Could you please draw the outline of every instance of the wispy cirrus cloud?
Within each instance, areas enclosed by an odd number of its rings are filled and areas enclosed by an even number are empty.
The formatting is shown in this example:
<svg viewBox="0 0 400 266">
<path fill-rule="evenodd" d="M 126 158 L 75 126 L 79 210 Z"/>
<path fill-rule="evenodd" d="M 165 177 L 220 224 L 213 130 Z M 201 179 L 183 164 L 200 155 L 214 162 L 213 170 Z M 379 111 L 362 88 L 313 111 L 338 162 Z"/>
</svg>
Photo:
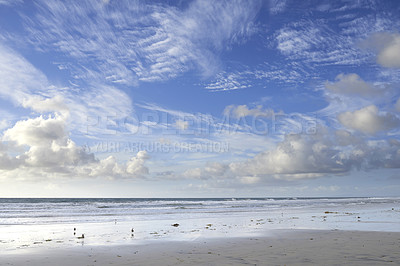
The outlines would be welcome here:
<svg viewBox="0 0 400 266">
<path fill-rule="evenodd" d="M 15 104 L 20 104 L 22 100 L 34 93 L 45 93 L 45 90 L 49 85 L 47 78 L 42 72 L 38 70 L 29 62 L 25 58 L 15 51 L 7 46 L 3 45 L 0 41 L 0 96 L 12 101 Z"/>
<path fill-rule="evenodd" d="M 367 1 L 358 3 L 337 2 L 315 6 L 306 0 L 298 5 L 299 11 L 303 7 L 315 11 L 315 18 L 311 20 L 300 17 L 288 23 L 284 23 L 273 32 L 265 33 L 268 41 L 266 48 L 274 47 L 282 56 L 283 64 L 275 62 L 266 57 L 264 62 L 256 66 L 244 66 L 245 70 L 239 71 L 222 71 L 210 82 L 204 88 L 214 91 L 226 91 L 242 89 L 263 85 L 273 82 L 277 82 L 290 87 L 309 82 L 324 81 L 322 77 L 328 75 L 326 67 L 338 67 L 343 66 L 351 68 L 355 65 L 361 65 L 368 68 L 374 59 L 374 54 L 362 47 L 362 41 L 374 32 L 393 31 L 399 27 L 397 13 L 377 12 L 376 3 Z M 297 9 L 289 10 L 284 7 L 287 3 L 282 2 L 270 1 L 271 13 L 275 7 L 282 6 L 276 12 L 295 16 Z M 393 53 L 397 48 L 394 36 L 386 47 Z M 382 72 L 380 76 L 392 77 L 399 74 L 391 72 Z M 365 16 L 360 17 L 357 13 L 360 7 L 365 8 Z M 396 61 L 395 55 L 389 58 Z M 383 55 L 383 49 L 380 55 L 380 59 Z"/>
<path fill-rule="evenodd" d="M 272 64 L 268 62 L 264 62 L 264 63 L 253 68 L 241 71 L 234 71 L 230 72 L 226 71 L 222 71 L 215 76 L 212 81 L 204 85 L 204 88 L 213 92 L 219 92 L 237 90 L 250 88 L 258 86 L 266 86 L 271 83 L 278 83 L 290 87 L 305 83 L 309 78 L 316 78 L 314 73 L 312 75 L 312 69 L 308 66 L 301 65 L 295 62 L 291 62 L 287 64 Z"/>
<path fill-rule="evenodd" d="M 364 62 L 365 58 L 355 46 L 353 36 L 341 35 L 332 30 L 326 20 L 321 19 L 317 21 L 301 20 L 288 25 L 279 30 L 276 34 L 276 47 L 285 57 L 291 60 L 300 60 L 304 63 L 326 65 L 349 65 Z"/>
<path fill-rule="evenodd" d="M 11 101 L 15 106 L 22 107 L 33 112 L 29 115 L 34 118 L 22 118 L 12 114 L 2 113 L 2 118 L 10 118 L 1 121 L 0 158 L 0 171 L 3 177 L 22 178 L 50 178 L 58 175 L 70 177 L 85 176 L 123 177 L 132 176 L 141 176 L 145 174 L 144 159 L 143 155 L 138 159 L 133 158 L 126 164 L 116 162 L 115 168 L 105 167 L 105 161 L 99 160 L 93 154 L 86 151 L 70 138 L 71 128 L 76 132 L 87 133 L 88 117 L 93 116 L 103 118 L 112 115 L 128 115 L 131 111 L 131 103 L 129 98 L 122 92 L 111 87 L 99 86 L 86 89 L 80 93 L 80 97 L 76 97 L 76 91 L 80 88 L 62 88 L 52 85 L 45 75 L 16 51 L 0 43 L 0 95 L 3 99 Z M 100 168 L 104 171 L 94 170 Z"/>
<path fill-rule="evenodd" d="M 21 0 L 0 0 L 0 5 L 3 5 L 10 6 L 23 3 L 23 1 Z"/>
<path fill-rule="evenodd" d="M 78 87 L 59 87 L 52 85 L 44 73 L 34 66 L 20 54 L 11 48 L 0 43 L 0 96 L 5 99 L 12 101 L 15 106 L 23 107 L 31 110 L 39 114 L 57 112 L 66 114 L 67 112 L 72 118 L 69 122 L 69 127 L 83 134 L 88 134 L 87 126 L 94 124 L 90 120 L 96 120 L 96 126 L 100 129 L 99 124 L 104 122 L 109 117 L 119 118 L 129 116 L 133 110 L 131 99 L 123 91 L 119 90 L 112 86 L 93 82 L 84 88 Z M 76 98 L 76 94 L 81 95 Z"/>
<path fill-rule="evenodd" d="M 285 0 L 280 1 L 278 0 L 269 0 L 269 9 L 271 14 L 275 15 L 281 13 L 286 9 L 287 5 L 287 1 Z"/>
<path fill-rule="evenodd" d="M 332 3 L 321 10 L 322 5 L 317 7 L 317 11 L 321 12 L 325 15 L 313 20 L 302 19 L 290 23 L 278 30 L 275 34 L 276 46 L 279 51 L 288 58 L 292 60 L 300 60 L 304 63 L 308 63 L 320 65 L 349 65 L 367 63 L 371 60 L 371 54 L 359 49 L 359 42 L 373 32 L 388 31 L 398 28 L 398 16 L 395 12 L 391 13 L 385 12 L 377 12 L 376 3 L 372 1 L 368 1 L 364 3 L 348 3 L 340 2 Z M 361 17 L 357 15 L 357 10 L 361 7 L 365 9 L 365 16 Z M 340 29 L 333 28 L 333 24 Z M 316 7 L 309 7 L 313 9 Z"/>
<path fill-rule="evenodd" d="M 223 72 L 217 74 L 215 80 L 212 82 L 206 85 L 205 86 L 206 89 L 212 91 L 216 92 L 219 91 L 228 91 L 248 88 L 252 86 L 246 79 L 247 73 L 231 73 Z"/>
<path fill-rule="evenodd" d="M 140 81 L 157 81 L 173 78 L 191 69 L 199 69 L 202 74 L 206 76 L 214 73 L 218 67 L 215 51 L 224 50 L 232 44 L 243 42 L 255 32 L 254 19 L 261 5 L 258 1 L 222 1 L 214 2 L 194 1 L 184 8 L 164 5 L 125 1 L 97 2 L 81 2 L 41 1 L 36 3 L 38 13 L 32 17 L 25 17 L 27 27 L 30 33 L 30 38 L 36 47 L 45 51 L 49 49 L 56 49 L 79 61 L 79 64 L 70 65 L 71 71 L 79 78 L 98 73 L 96 78 L 104 77 L 109 82 L 121 84 L 136 84 Z"/>
</svg>

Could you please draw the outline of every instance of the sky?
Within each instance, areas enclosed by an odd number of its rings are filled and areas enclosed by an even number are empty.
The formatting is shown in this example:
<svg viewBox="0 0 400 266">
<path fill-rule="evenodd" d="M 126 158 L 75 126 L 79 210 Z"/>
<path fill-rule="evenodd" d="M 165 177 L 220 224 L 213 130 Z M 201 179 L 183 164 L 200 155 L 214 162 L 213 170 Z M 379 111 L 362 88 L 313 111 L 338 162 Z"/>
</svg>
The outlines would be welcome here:
<svg viewBox="0 0 400 266">
<path fill-rule="evenodd" d="M 243 197 L 400 196 L 400 3 L 396 1 L 324 1 L 232 0 L 152 1 L 94 0 L 90 1 L 20 0 L 0 0 L 0 197 Z"/>
</svg>

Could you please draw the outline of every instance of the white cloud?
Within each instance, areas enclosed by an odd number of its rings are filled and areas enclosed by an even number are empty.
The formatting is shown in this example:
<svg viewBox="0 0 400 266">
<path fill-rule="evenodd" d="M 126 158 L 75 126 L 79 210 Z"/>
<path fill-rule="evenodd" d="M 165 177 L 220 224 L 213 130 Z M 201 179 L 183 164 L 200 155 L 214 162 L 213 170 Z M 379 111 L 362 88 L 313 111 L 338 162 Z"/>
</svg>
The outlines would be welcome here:
<svg viewBox="0 0 400 266">
<path fill-rule="evenodd" d="M 13 103 L 17 105 L 21 104 L 21 100 L 24 99 L 29 98 L 31 94 L 43 92 L 48 85 L 47 79 L 43 73 L 39 71 L 23 57 L 13 50 L 5 46 L 0 41 L 0 96 L 4 98 L 12 100 Z"/>
<path fill-rule="evenodd" d="M 287 135 L 284 141 L 280 143 L 273 149 L 265 151 L 246 161 L 242 162 L 236 162 L 229 165 L 230 170 L 235 174 L 241 176 L 277 175 L 278 178 L 282 176 L 286 178 L 292 177 L 294 179 L 308 177 L 316 177 L 312 174 L 328 174 L 348 172 L 351 166 L 349 163 L 349 155 L 344 154 L 334 146 L 332 141 L 324 137 L 323 132 L 316 135 Z"/>
<path fill-rule="evenodd" d="M 175 122 L 175 126 L 179 129 L 182 130 L 186 130 L 189 126 L 189 122 L 187 121 L 180 120 L 176 120 Z"/>
<path fill-rule="evenodd" d="M 247 77 L 243 73 L 229 73 L 223 72 L 217 74 L 215 81 L 212 82 L 205 86 L 205 88 L 211 91 L 217 92 L 218 91 L 229 91 L 234 90 L 243 89 L 251 87 L 251 85 L 246 81 Z"/>
<path fill-rule="evenodd" d="M 197 179 L 209 179 L 223 176 L 226 172 L 228 168 L 228 166 L 224 164 L 216 162 L 208 162 L 204 168 L 194 168 L 186 170 L 183 174 L 184 178 Z"/>
<path fill-rule="evenodd" d="M 333 191 L 331 192 L 337 191 L 341 188 L 340 187 L 335 185 L 331 185 L 333 186 L 319 186 L 315 188 L 314 189 L 314 190 L 319 192 L 322 191 L 322 192 Z"/>
<path fill-rule="evenodd" d="M 259 182 L 260 182 L 261 178 L 256 176 L 244 176 L 246 177 L 241 177 L 239 178 L 240 182 L 247 185 L 251 184 L 255 184 Z"/>
<path fill-rule="evenodd" d="M 286 6 L 287 4 L 287 0 L 269 0 L 269 5 L 270 13 L 275 15 L 283 12 L 287 8 Z"/>
<path fill-rule="evenodd" d="M 261 86 L 266 87 L 268 83 L 290 84 L 290 86 L 295 86 L 306 81 L 309 78 L 317 78 L 313 70 L 307 65 L 296 62 L 291 62 L 283 65 L 272 61 L 273 62 L 266 62 L 251 69 L 247 67 L 242 71 L 226 72 L 226 71 L 218 73 L 213 80 L 204 86 L 207 89 L 213 92 L 228 91 L 243 89 Z"/>
<path fill-rule="evenodd" d="M 113 178 L 119 175 L 123 174 L 123 170 L 119 164 L 117 162 L 115 157 L 113 156 L 108 156 L 108 157 L 90 165 L 84 169 L 85 173 L 89 176 L 93 177 L 102 176 L 106 177 Z"/>
<path fill-rule="evenodd" d="M 219 163 L 213 164 L 210 162 L 203 168 L 193 168 L 186 171 L 183 176 L 187 178 L 216 179 L 223 181 L 233 179 L 243 184 L 255 184 L 263 181 L 275 179 L 292 180 L 316 178 L 326 175 L 347 173 L 354 168 L 360 168 L 368 149 L 363 148 L 362 152 L 357 149 L 348 149 L 345 147 L 335 145 L 337 142 L 334 135 L 330 136 L 327 128 L 319 128 L 318 134 L 310 135 L 286 135 L 284 140 L 280 142 L 274 147 L 269 148 L 245 160 L 228 163 Z"/>
<path fill-rule="evenodd" d="M 208 162 L 204 170 L 208 175 L 213 176 L 222 176 L 225 172 L 227 170 L 227 166 L 223 164 L 215 162 Z"/>
<path fill-rule="evenodd" d="M 5 46 L 0 43 L 0 97 L 10 100 L 17 106 L 28 108 L 38 113 L 58 112 L 64 116 L 70 115 L 71 119 L 68 121 L 70 128 L 86 134 L 91 133 L 105 132 L 104 126 L 108 119 L 116 119 L 129 116 L 133 112 L 131 100 L 127 94 L 113 87 L 94 82 L 84 88 L 77 87 L 73 88 L 65 88 L 52 86 L 45 75 L 14 50 Z M 94 125 L 88 120 L 93 119 L 101 122 Z M 90 132 L 88 132 L 88 126 L 90 126 Z"/>
<path fill-rule="evenodd" d="M 20 4 L 24 2 L 21 0 L 0 0 L 0 5 L 10 6 Z"/>
<path fill-rule="evenodd" d="M 399 35 L 395 37 L 394 37 L 392 41 L 388 44 L 385 47 L 385 48 L 380 51 L 377 58 L 377 62 L 383 66 L 386 67 L 400 68 L 400 35 Z"/>
<path fill-rule="evenodd" d="M 380 113 L 378 109 L 375 105 L 371 105 L 358 110 L 351 112 L 345 112 L 338 115 L 339 122 L 348 128 L 357 130 L 363 133 L 373 135 L 379 132 L 392 130 L 400 125 L 400 119 L 394 115 L 390 113 Z"/>
<path fill-rule="evenodd" d="M 376 89 L 374 86 L 368 83 L 363 80 L 357 74 L 351 73 L 353 74 L 339 74 L 336 78 L 336 83 L 326 82 L 325 87 L 329 90 L 335 93 L 346 95 L 356 95 L 366 97 L 378 96 L 384 93 L 384 91 Z"/>
<path fill-rule="evenodd" d="M 139 151 L 135 157 L 133 157 L 127 162 L 126 167 L 126 172 L 129 174 L 138 176 L 139 175 L 140 176 L 148 174 L 149 172 L 148 168 L 144 166 L 145 161 L 148 159 L 149 159 L 149 157 L 146 151 Z"/>
<path fill-rule="evenodd" d="M 289 24 L 277 31 L 275 35 L 277 48 L 283 55 L 292 60 L 297 60 L 301 59 L 305 66 L 307 63 L 329 65 L 338 65 L 336 64 L 346 65 L 360 63 L 366 60 L 354 46 L 353 39 L 348 36 L 336 32 L 332 30 L 326 21 L 321 19 L 317 21 L 303 20 Z"/>
<path fill-rule="evenodd" d="M 186 170 L 183 174 L 184 177 L 192 179 L 199 179 L 203 177 L 204 175 L 204 174 L 201 168 L 194 168 Z"/>
<path fill-rule="evenodd" d="M 143 177 L 149 174 L 149 169 L 144 165 L 146 161 L 149 157 L 146 151 L 139 151 L 135 156 L 130 158 L 130 160 L 124 164 L 119 164 L 114 156 L 110 156 L 97 162 L 89 164 L 84 168 L 81 167 L 81 171 L 89 176 L 94 177 L 107 177 L 111 179 L 118 178 L 134 178 Z"/>
<path fill-rule="evenodd" d="M 4 143 L 0 141 L 0 169 L 11 170 L 17 168 L 22 162 L 23 161 L 19 158 L 11 156 L 7 153 L 9 149 L 9 146 L 13 146 L 6 143 Z"/>
<path fill-rule="evenodd" d="M 262 109 L 262 106 L 260 105 L 255 108 L 250 108 L 249 109 L 247 105 L 228 105 L 224 110 L 224 115 L 227 116 L 233 115 L 233 117 L 238 118 L 238 119 L 244 117 L 250 116 L 257 117 L 257 116 L 264 117 L 271 117 L 274 115 L 274 111 L 271 109 Z"/>
<path fill-rule="evenodd" d="M 66 135 L 65 120 L 61 116 L 51 117 L 47 119 L 42 116 L 36 118 L 18 121 L 14 126 L 15 127 L 9 129 L 4 132 L 4 139 L 8 141 L 15 141 L 19 145 L 31 145 L 50 144 L 54 141 L 58 141 L 65 142 Z"/>
<path fill-rule="evenodd" d="M 399 151 L 400 143 L 394 139 L 389 140 L 367 141 L 359 134 L 353 134 L 349 131 L 343 130 L 333 130 L 319 126 L 315 134 L 287 134 L 283 140 L 274 145 L 270 145 L 257 154 L 251 153 L 246 154 L 247 160 L 238 160 L 238 154 L 232 158 L 230 163 L 225 159 L 223 163 L 208 162 L 206 166 L 189 168 L 183 173 L 182 177 L 190 179 L 211 179 L 223 184 L 230 184 L 234 183 L 250 185 L 259 183 L 278 182 L 275 180 L 282 180 L 291 181 L 305 179 L 312 179 L 335 175 L 343 175 L 355 170 L 364 170 L 386 168 L 400 168 L 400 155 Z M 242 152 L 247 147 L 241 147 Z"/>
<path fill-rule="evenodd" d="M 36 118 L 19 121 L 11 128 L 5 131 L 3 139 L 5 141 L 15 142 L 17 145 L 25 147 L 26 151 L 14 157 L 20 160 L 24 167 L 42 167 L 49 171 L 53 170 L 56 172 L 70 172 L 71 168 L 80 164 L 94 161 L 94 155 L 86 153 L 69 138 L 64 118 L 60 116 L 45 118 L 42 116 Z"/>
<path fill-rule="evenodd" d="M 147 81 L 153 81 L 171 79 L 191 69 L 199 69 L 203 75 L 208 76 L 215 73 L 219 65 L 216 56 L 215 51 L 223 50 L 235 43 L 241 43 L 254 33 L 255 29 L 253 22 L 261 4 L 257 1 L 238 1 L 193 1 L 183 8 L 141 2 L 133 3 L 129 1 L 112 1 L 107 4 L 96 2 L 65 3 L 61 1 L 42 1 L 37 4 L 39 13 L 34 16 L 26 17 L 31 34 L 31 39 L 39 49 L 55 48 L 78 60 L 83 67 L 77 65 L 67 64 L 71 71 L 76 74 L 77 78 L 102 79 L 112 83 L 137 84 L 138 80 Z"/>
<path fill-rule="evenodd" d="M 364 1 L 359 3 L 344 4 L 343 2 L 338 2 L 313 6 L 309 6 L 309 10 L 317 9 L 317 12 L 326 12 L 325 18 L 320 18 L 311 20 L 307 18 L 291 22 L 278 30 L 275 34 L 277 49 L 290 60 L 301 60 L 303 65 L 349 65 L 369 63 L 372 55 L 365 51 L 358 49 L 357 40 L 363 39 L 373 32 L 390 31 L 396 31 L 399 27 L 398 17 L 396 12 L 381 12 L 377 11 L 376 3 L 367 3 Z M 360 6 L 368 11 L 362 16 L 358 14 Z"/>
<path fill-rule="evenodd" d="M 56 97 L 44 99 L 42 97 L 35 95 L 31 97 L 22 101 L 22 106 L 25 108 L 30 108 L 35 111 L 40 113 L 51 112 L 57 112 L 65 114 L 69 112 L 69 109 L 64 102 L 63 96 L 59 95 L 54 96 Z"/>
<path fill-rule="evenodd" d="M 55 115 L 47 118 L 43 116 L 19 121 L 11 128 L 6 130 L 0 144 L 0 173 L 5 173 L 4 171 L 11 175 L 36 178 L 65 177 L 97 177 L 99 176 L 111 178 L 127 178 L 144 177 L 149 173 L 148 168 L 144 165 L 149 157 L 145 151 L 140 151 L 126 163 L 118 163 L 115 157 L 111 156 L 105 159 L 101 160 L 96 159 L 94 154 L 87 152 L 84 148 L 77 146 L 75 142 L 69 138 L 69 132 L 67 131 L 65 118 L 61 115 Z"/>
<path fill-rule="evenodd" d="M 392 68 L 400 68 L 400 34 L 396 33 L 381 32 L 379 33 L 374 33 L 362 43 L 362 46 L 376 50 L 377 54 L 377 58 L 376 59 L 379 64 L 385 67 Z"/>
<path fill-rule="evenodd" d="M 336 144 L 339 146 L 360 145 L 359 144 L 364 141 L 363 140 L 358 138 L 355 136 L 351 134 L 351 132 L 344 130 L 336 130 L 335 133 Z"/>
</svg>

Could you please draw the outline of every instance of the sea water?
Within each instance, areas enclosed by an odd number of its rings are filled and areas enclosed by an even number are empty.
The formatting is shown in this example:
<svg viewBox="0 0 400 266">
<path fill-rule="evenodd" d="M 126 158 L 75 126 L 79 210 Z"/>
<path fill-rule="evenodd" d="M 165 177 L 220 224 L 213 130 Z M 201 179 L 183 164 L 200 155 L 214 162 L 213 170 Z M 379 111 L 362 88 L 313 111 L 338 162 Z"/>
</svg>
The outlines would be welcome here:
<svg viewBox="0 0 400 266">
<path fill-rule="evenodd" d="M 274 229 L 310 229 L 333 230 L 390 231 L 400 231 L 400 198 L 394 197 L 385 198 L 203 198 L 199 199 L 181 198 L 159 198 L 155 199 L 135 198 L 46 198 L 0 198 L 0 248 L 8 250 L 32 248 L 37 246 L 78 245 L 133 244 L 151 240 L 192 240 L 202 237 L 232 237 L 266 235 Z"/>
</svg>

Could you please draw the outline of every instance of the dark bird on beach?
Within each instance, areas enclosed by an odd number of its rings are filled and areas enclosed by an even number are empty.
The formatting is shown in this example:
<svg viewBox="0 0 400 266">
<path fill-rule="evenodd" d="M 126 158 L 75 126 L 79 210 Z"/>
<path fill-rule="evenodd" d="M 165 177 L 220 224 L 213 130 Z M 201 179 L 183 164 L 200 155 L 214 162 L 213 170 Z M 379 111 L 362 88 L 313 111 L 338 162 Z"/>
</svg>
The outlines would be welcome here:
<svg viewBox="0 0 400 266">
<path fill-rule="evenodd" d="M 78 239 L 84 239 L 84 234 L 81 235 L 83 236 L 78 237 Z"/>
<path fill-rule="evenodd" d="M 172 226 L 177 227 L 180 225 L 177 223 L 174 224 L 172 224 Z"/>
<path fill-rule="evenodd" d="M 134 231 L 133 227 L 131 230 L 132 234 Z"/>
<path fill-rule="evenodd" d="M 76 228 L 72 229 L 75 231 L 76 231 Z"/>
</svg>

